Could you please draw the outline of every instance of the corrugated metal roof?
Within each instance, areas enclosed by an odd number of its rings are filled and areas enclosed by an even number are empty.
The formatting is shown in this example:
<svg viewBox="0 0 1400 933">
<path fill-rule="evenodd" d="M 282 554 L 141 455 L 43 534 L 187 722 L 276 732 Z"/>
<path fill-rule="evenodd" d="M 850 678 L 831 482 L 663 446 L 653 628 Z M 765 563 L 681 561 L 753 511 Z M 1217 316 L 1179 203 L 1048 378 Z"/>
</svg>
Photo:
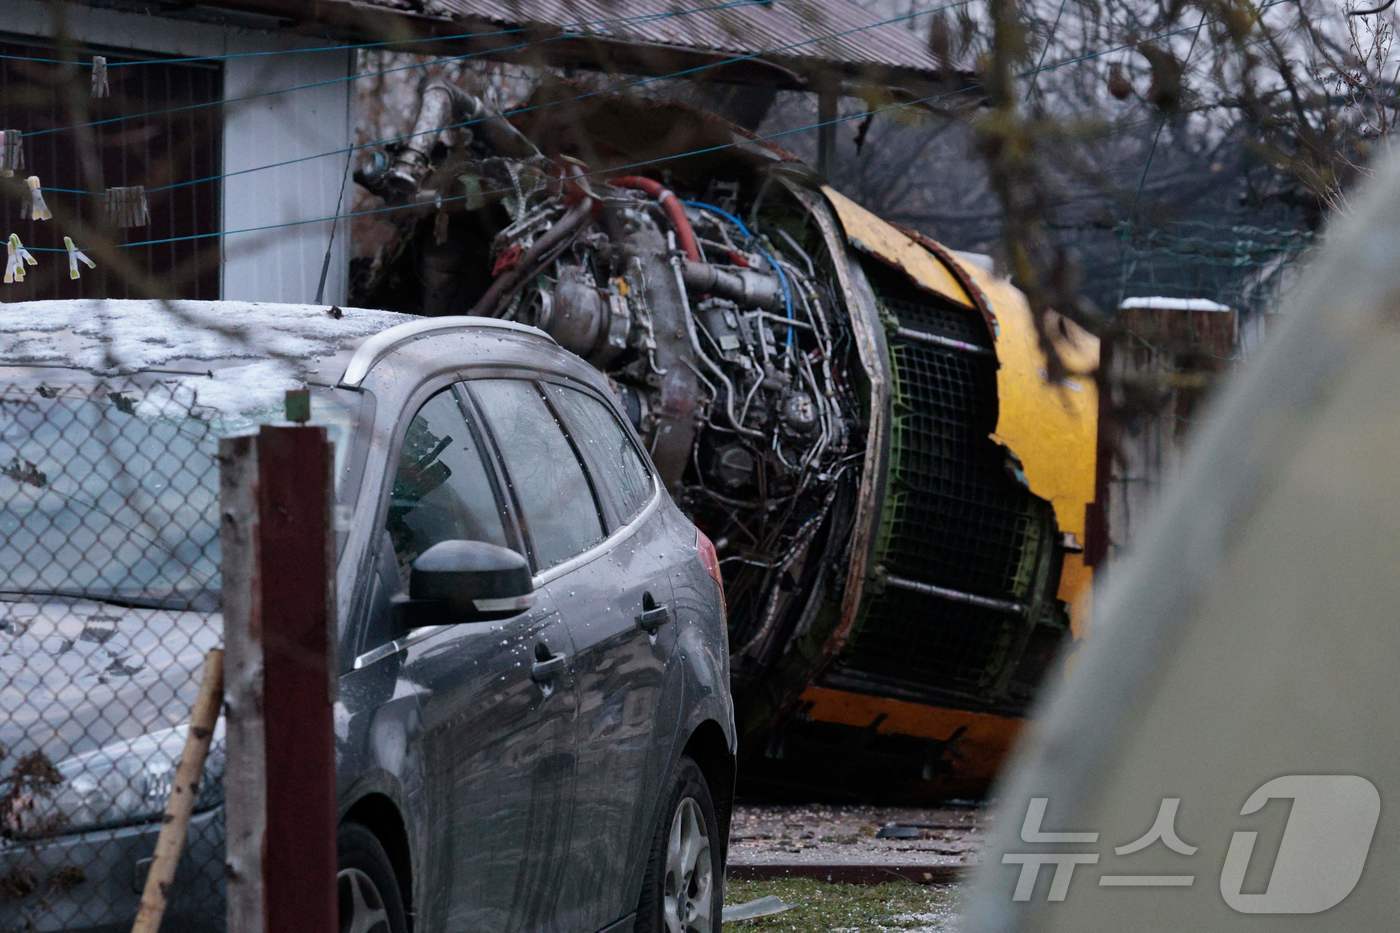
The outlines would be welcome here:
<svg viewBox="0 0 1400 933">
<path fill-rule="evenodd" d="M 771 0 L 728 6 L 721 0 L 425 0 L 416 14 L 459 21 L 484 21 L 506 27 L 559 28 L 612 42 L 650 46 L 711 55 L 753 56 L 808 75 L 834 66 L 847 74 L 915 73 L 931 79 L 945 77 L 923 40 L 929 17 L 916 15 L 904 22 L 888 22 L 894 15 L 875 13 L 847 0 Z M 367 0 L 367 5 L 403 11 L 397 0 Z"/>
</svg>

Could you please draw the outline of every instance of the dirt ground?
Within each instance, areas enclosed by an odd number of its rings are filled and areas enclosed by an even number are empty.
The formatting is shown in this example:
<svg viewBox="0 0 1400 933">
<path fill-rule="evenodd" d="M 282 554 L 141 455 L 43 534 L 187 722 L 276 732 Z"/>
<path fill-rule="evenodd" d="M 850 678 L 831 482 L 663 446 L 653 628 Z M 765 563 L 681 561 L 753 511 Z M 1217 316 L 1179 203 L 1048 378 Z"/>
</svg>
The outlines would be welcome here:
<svg viewBox="0 0 1400 933">
<path fill-rule="evenodd" d="M 931 808 L 800 805 L 739 805 L 731 825 L 730 870 L 725 903 L 733 905 L 772 895 L 793 906 L 781 914 L 731 924 L 736 929 L 803 931 L 924 931 L 928 933 L 956 933 L 960 880 L 977 860 L 986 830 L 984 810 L 977 804 L 954 804 Z"/>
<path fill-rule="evenodd" d="M 985 829 L 984 812 L 978 804 L 952 805 L 929 808 L 903 808 L 852 806 L 793 805 L 770 806 L 738 805 L 732 821 L 730 839 L 730 862 L 734 865 L 805 863 L 965 866 L 973 864 L 982 844 Z"/>
</svg>

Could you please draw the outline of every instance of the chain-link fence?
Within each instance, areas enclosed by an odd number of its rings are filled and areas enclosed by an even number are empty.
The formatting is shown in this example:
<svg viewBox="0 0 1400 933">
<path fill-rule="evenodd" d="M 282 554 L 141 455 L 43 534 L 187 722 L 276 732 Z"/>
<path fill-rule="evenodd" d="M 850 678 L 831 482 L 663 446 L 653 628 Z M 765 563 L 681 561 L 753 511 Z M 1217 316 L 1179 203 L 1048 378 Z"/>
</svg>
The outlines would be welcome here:
<svg viewBox="0 0 1400 933">
<path fill-rule="evenodd" d="M 162 374 L 103 379 L 60 369 L 14 370 L 0 389 L 0 931 L 129 928 L 137 909 L 182 748 L 205 654 L 223 641 L 220 614 L 217 419 Z M 170 890 L 165 929 L 209 929 L 223 926 L 222 725 L 215 732 L 178 873 Z"/>
</svg>

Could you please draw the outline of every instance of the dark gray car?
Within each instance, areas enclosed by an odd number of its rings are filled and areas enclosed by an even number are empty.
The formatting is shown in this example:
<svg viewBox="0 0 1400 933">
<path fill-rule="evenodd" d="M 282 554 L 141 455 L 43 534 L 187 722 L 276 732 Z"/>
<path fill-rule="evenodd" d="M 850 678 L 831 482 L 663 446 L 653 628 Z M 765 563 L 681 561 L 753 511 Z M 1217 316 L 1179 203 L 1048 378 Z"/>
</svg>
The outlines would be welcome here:
<svg viewBox="0 0 1400 933">
<path fill-rule="evenodd" d="M 537 330 L 496 320 L 409 317 L 350 309 L 333 319 L 320 307 L 183 302 L 178 324 L 150 303 L 51 302 L 20 306 L 0 328 L 6 367 L 0 370 L 0 459 L 58 473 L 76 459 L 89 464 L 120 449 L 72 414 L 50 419 L 57 385 L 95 386 L 72 411 L 115 403 L 139 422 L 145 398 L 188 391 L 213 412 L 194 419 L 215 428 L 195 446 L 274 418 L 285 384 L 303 381 L 312 388 L 313 420 L 327 425 L 337 446 L 339 687 L 335 708 L 342 929 L 367 931 L 555 929 L 717 930 L 734 774 L 735 742 L 722 592 L 712 546 L 673 504 L 602 376 Z M 0 741 L 12 758 L 40 748 L 61 773 L 52 832 L 0 813 L 0 880 L 27 863 L 55 878 L 65 865 L 82 868 L 82 883 L 0 895 L 0 930 L 129 928 L 158 827 L 159 801 L 93 796 L 109 772 L 144 780 L 151 761 L 177 758 L 199 658 L 222 637 L 217 611 L 216 515 L 199 516 L 187 538 L 209 538 L 185 568 L 204 567 L 194 595 L 162 609 L 165 592 L 141 594 L 138 570 L 104 594 L 101 577 L 63 587 L 35 568 L 21 531 L 47 493 L 8 470 L 0 485 L 0 612 L 25 624 L 0 627 Z M 212 759 L 165 928 L 205 928 L 222 925 L 222 763 Z M 523 582 L 505 598 L 461 602 L 448 614 L 414 599 L 467 567 Z M 73 618 L 100 618 L 115 633 L 100 643 L 64 635 Z M 205 317 L 239 324 L 232 335 L 183 339 Z M 57 645 L 69 661 L 62 677 L 34 675 Z M 108 393 L 109 348 L 116 351 L 127 389 Z M 143 659 L 112 672 L 113 647 L 129 644 Z M 182 503 L 196 502 L 218 479 L 211 475 L 180 492 Z M 71 442 L 79 455 L 51 463 L 55 440 Z"/>
</svg>

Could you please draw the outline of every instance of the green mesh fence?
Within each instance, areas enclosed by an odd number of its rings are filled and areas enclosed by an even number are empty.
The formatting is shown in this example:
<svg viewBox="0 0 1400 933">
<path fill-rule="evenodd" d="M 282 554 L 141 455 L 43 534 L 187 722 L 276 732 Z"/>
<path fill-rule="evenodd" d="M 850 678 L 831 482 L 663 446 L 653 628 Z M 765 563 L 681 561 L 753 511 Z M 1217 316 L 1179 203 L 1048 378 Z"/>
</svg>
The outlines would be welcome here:
<svg viewBox="0 0 1400 933">
<path fill-rule="evenodd" d="M 1210 299 L 1234 308 L 1243 316 L 1273 312 L 1280 292 L 1315 239 L 1311 231 L 1294 228 L 1212 223 L 1201 221 L 1183 221 L 1149 227 L 1120 224 L 1116 231 L 1121 247 L 1119 297 L 1152 296 Z"/>
</svg>

